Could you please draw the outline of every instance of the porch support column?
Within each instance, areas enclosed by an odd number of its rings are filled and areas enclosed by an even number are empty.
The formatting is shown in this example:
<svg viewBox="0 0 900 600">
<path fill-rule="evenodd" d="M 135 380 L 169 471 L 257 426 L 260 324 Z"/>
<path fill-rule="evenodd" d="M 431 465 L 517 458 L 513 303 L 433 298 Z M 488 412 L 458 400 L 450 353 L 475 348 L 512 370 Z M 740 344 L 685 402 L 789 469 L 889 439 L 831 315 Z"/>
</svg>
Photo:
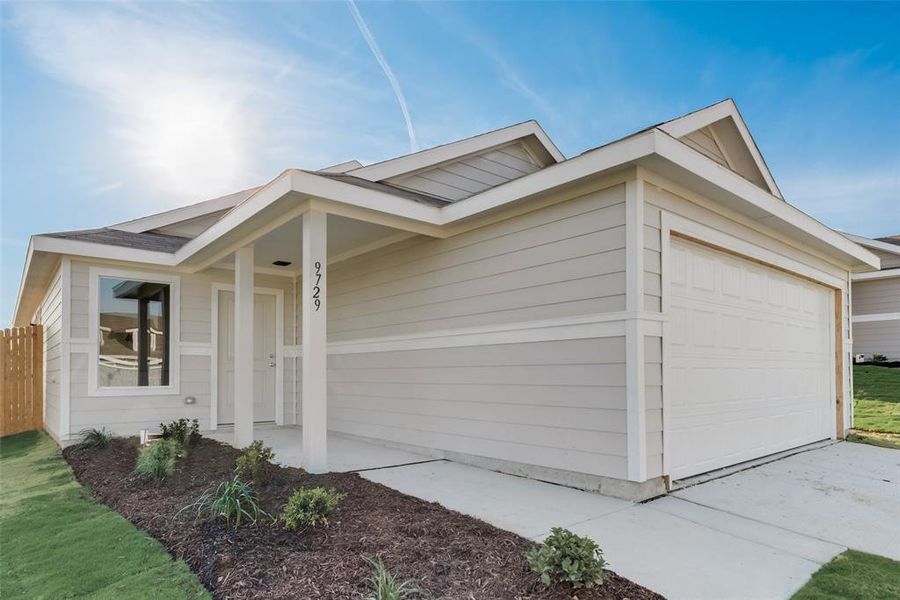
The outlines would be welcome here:
<svg viewBox="0 0 900 600">
<path fill-rule="evenodd" d="M 234 444 L 238 449 L 249 446 L 254 440 L 253 422 L 254 384 L 254 252 L 253 246 L 248 246 L 235 251 L 234 314 Z"/>
<path fill-rule="evenodd" d="M 327 281 L 327 213 L 313 210 L 304 214 L 302 218 L 302 297 L 301 301 L 302 323 L 302 465 L 309 473 L 327 473 L 327 347 L 326 317 Z"/>
</svg>

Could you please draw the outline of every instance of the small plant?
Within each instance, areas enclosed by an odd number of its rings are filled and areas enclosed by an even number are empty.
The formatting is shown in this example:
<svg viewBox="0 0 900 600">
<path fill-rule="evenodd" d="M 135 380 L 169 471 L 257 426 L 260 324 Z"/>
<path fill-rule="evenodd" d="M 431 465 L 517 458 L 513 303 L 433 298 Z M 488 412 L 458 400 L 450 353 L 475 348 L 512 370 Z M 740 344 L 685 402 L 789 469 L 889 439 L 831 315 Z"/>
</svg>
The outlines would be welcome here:
<svg viewBox="0 0 900 600">
<path fill-rule="evenodd" d="M 871 361 L 874 363 L 882 363 L 887 362 L 887 356 L 883 354 L 879 353 L 874 353 L 872 356 Z"/>
<path fill-rule="evenodd" d="M 104 427 L 81 430 L 80 434 L 83 444 L 88 447 L 100 449 L 108 448 L 113 438 L 113 434 Z"/>
<path fill-rule="evenodd" d="M 183 456 L 183 449 L 180 443 L 172 439 L 159 439 L 142 448 L 139 453 L 135 470 L 140 474 L 151 477 L 159 484 L 174 471 L 176 459 Z"/>
<path fill-rule="evenodd" d="M 182 510 L 195 509 L 197 518 L 216 519 L 223 519 L 229 527 L 233 524 L 235 528 L 239 528 L 242 524 L 256 524 L 259 519 L 269 515 L 260 507 L 256 494 L 251 485 L 235 477 L 219 484 L 215 490 L 204 492 L 196 502 L 183 508 Z"/>
<path fill-rule="evenodd" d="M 529 551 L 526 556 L 531 569 L 540 575 L 540 579 L 546 586 L 555 581 L 566 583 L 577 589 L 584 587 L 589 588 L 602 583 L 606 575 L 605 570 L 606 563 L 599 548 L 593 540 L 579 536 L 565 529 L 557 527 L 551 530 L 551 534 L 542 545 Z"/>
<path fill-rule="evenodd" d="M 235 470 L 236 476 L 244 480 L 251 480 L 258 487 L 262 484 L 267 475 L 269 464 L 274 458 L 274 453 L 270 447 L 264 446 L 262 441 L 256 440 L 249 446 L 242 451 L 235 461 Z"/>
<path fill-rule="evenodd" d="M 189 449 L 196 445 L 202 437 L 199 432 L 199 423 L 197 419 L 189 420 L 185 418 L 172 421 L 168 424 L 160 423 L 160 434 L 163 439 L 174 440 L 181 444 L 184 449 Z"/>
<path fill-rule="evenodd" d="M 366 600 L 402 600 L 410 598 L 419 593 L 413 582 L 409 580 L 401 582 L 396 579 L 387 569 L 380 558 L 373 559 L 368 557 L 363 556 L 363 559 L 371 565 L 374 570 L 373 574 L 368 580 L 372 591 Z"/>
<path fill-rule="evenodd" d="M 301 527 L 314 526 L 319 523 L 327 524 L 327 518 L 336 508 L 345 495 L 332 488 L 314 487 L 316 488 L 298 488 L 288 500 L 279 519 L 286 530 L 294 530 Z"/>
</svg>

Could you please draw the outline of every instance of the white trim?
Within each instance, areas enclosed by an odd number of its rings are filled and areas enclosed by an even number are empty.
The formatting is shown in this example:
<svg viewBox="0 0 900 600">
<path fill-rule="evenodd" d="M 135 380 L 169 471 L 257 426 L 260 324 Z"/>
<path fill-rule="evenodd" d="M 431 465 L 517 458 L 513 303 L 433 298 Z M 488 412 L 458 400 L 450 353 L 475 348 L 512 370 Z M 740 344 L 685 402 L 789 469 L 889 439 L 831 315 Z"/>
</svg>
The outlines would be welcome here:
<svg viewBox="0 0 900 600">
<path fill-rule="evenodd" d="M 647 479 L 645 361 L 645 343 L 642 322 L 639 318 L 630 318 L 625 322 L 626 356 L 627 471 L 629 480 L 641 482 Z M 633 314 L 642 313 L 644 305 L 644 185 L 639 172 L 635 179 L 627 180 L 625 186 L 626 271 L 626 311 Z"/>
<path fill-rule="evenodd" d="M 348 171 L 347 174 L 373 181 L 379 181 L 434 166 L 530 136 L 534 136 L 554 162 L 558 163 L 566 159 L 536 121 L 532 120 L 446 144 Z"/>
<path fill-rule="evenodd" d="M 88 397 L 164 396 L 179 395 L 180 388 L 180 276 L 155 272 L 113 268 L 104 266 L 89 266 L 88 339 L 89 343 Z M 137 280 L 169 284 L 170 288 L 169 327 L 169 385 L 140 387 L 136 386 L 122 387 L 100 387 L 98 381 L 99 349 L 98 333 L 99 329 L 99 281 L 101 277 Z"/>
<path fill-rule="evenodd" d="M 70 350 L 71 328 L 71 258 L 63 257 L 61 263 L 61 275 L 60 279 L 61 293 L 61 324 L 59 393 L 60 409 L 59 437 L 62 442 L 70 439 L 71 407 L 71 359 Z"/>
<path fill-rule="evenodd" d="M 666 222 L 669 229 L 745 256 L 791 272 L 802 277 L 814 280 L 828 287 L 840 289 L 844 284 L 844 279 L 745 240 L 676 214 L 661 210 L 662 215 L 666 215 Z"/>
<path fill-rule="evenodd" d="M 416 236 L 417 234 L 409 232 L 400 232 L 400 233 L 383 238 L 363 245 L 333 256 L 328 258 L 328 264 L 332 265 L 351 258 L 397 243 Z"/>
<path fill-rule="evenodd" d="M 729 117 L 732 119 L 741 137 L 755 164 L 773 195 L 783 200 L 783 196 L 780 191 L 736 105 L 730 98 L 710 106 L 674 119 L 658 126 L 659 129 L 674 137 L 679 138 Z"/>
<path fill-rule="evenodd" d="M 885 269 L 878 271 L 859 273 L 852 273 L 852 282 L 883 279 L 900 277 L 900 267 L 895 267 L 893 268 Z"/>
<path fill-rule="evenodd" d="M 645 319 L 653 322 L 647 327 L 654 332 L 646 335 L 661 335 L 660 324 L 664 318 L 658 313 L 639 314 L 621 311 L 534 321 L 520 322 L 443 330 L 425 333 L 367 338 L 328 343 L 328 353 L 335 355 L 444 348 L 582 339 L 625 336 L 625 322 L 629 319 Z"/>
<path fill-rule="evenodd" d="M 261 188 L 257 187 L 243 190 L 219 197 L 199 202 L 186 206 L 112 225 L 110 228 L 130 232 L 145 232 L 205 216 L 212 213 L 231 208 L 250 197 Z"/>
<path fill-rule="evenodd" d="M 844 236 L 856 243 L 863 246 L 876 249 L 880 251 L 886 252 L 891 254 L 900 255 L 900 245 L 893 244 L 848 233 L 843 233 Z"/>
<path fill-rule="evenodd" d="M 271 288 L 254 286 L 254 294 L 274 295 L 276 299 L 276 348 L 275 401 L 276 425 L 284 425 L 284 360 L 287 355 L 284 340 L 284 291 L 279 288 Z M 224 291 L 234 292 L 234 284 L 222 283 L 212 283 L 211 288 L 211 341 L 208 347 L 208 354 L 211 358 L 210 363 L 210 430 L 215 431 L 218 427 L 218 384 L 219 292 Z"/>
<path fill-rule="evenodd" d="M 676 231 L 752 260 L 756 260 L 817 282 L 830 290 L 829 297 L 834 298 L 834 288 L 843 291 L 844 280 L 771 251 L 665 210 L 660 209 L 661 242 L 661 304 L 665 318 L 662 323 L 663 332 L 662 347 L 663 368 L 662 377 L 663 475 L 668 475 L 671 470 L 670 456 L 671 398 L 667 384 L 671 382 L 671 325 L 668 316 L 670 312 L 671 260 L 671 232 Z M 832 419 L 829 428 L 836 436 L 836 398 L 834 382 L 831 376 L 830 401 Z M 834 373 L 835 365 L 834 342 L 830 341 L 830 372 Z M 830 312 L 831 328 L 830 340 L 835 338 L 834 308 L 833 299 Z M 844 389 L 845 407 L 853 402 L 847 402 L 846 366 L 841 378 Z M 847 333 L 842 323 L 841 333 L 845 340 Z"/>
<path fill-rule="evenodd" d="M 852 315 L 852 323 L 871 322 L 876 322 L 896 320 L 900 320 L 900 312 L 894 312 L 890 313 L 876 313 L 856 315 Z"/>
<path fill-rule="evenodd" d="M 177 266 L 175 255 L 170 253 L 131 248 L 76 240 L 36 235 L 32 237 L 32 246 L 34 251 L 72 255 L 88 258 L 98 258 L 132 262 L 146 263 L 158 266 Z"/>
<path fill-rule="evenodd" d="M 284 358 L 297 358 L 302 356 L 302 345 L 293 344 L 291 345 L 284 345 Z"/>
</svg>

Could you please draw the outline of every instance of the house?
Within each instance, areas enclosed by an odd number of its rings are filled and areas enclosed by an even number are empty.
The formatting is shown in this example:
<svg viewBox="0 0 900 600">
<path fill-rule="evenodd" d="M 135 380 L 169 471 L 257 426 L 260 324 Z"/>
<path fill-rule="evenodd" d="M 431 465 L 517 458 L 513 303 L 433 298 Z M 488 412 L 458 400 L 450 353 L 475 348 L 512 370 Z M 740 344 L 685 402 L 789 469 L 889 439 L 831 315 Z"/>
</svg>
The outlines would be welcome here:
<svg viewBox="0 0 900 600">
<path fill-rule="evenodd" d="M 846 234 L 849 239 L 865 247 L 879 257 L 881 262 L 881 270 L 873 272 L 855 273 L 852 277 L 851 301 L 854 355 L 863 354 L 867 360 L 876 354 L 884 355 L 889 361 L 900 361 L 900 235 L 871 239 L 855 235 Z"/>
<path fill-rule="evenodd" d="M 849 285 L 851 275 L 879 268 L 879 257 L 786 203 L 734 103 L 727 100 L 567 159 L 536 122 L 530 121 L 367 166 L 353 161 L 316 171 L 289 169 L 261 187 L 99 229 L 34 235 L 30 242 L 15 314 L 15 324 L 44 323 L 46 339 L 46 430 L 64 444 L 85 428 L 103 426 L 127 435 L 181 416 L 199 419 L 204 430 L 233 424 L 233 443 L 240 448 L 253 441 L 255 422 L 301 426 L 303 465 L 312 472 L 327 470 L 328 433 L 426 450 L 436 456 L 629 498 L 651 498 L 679 479 L 844 434 L 851 423 Z"/>
</svg>

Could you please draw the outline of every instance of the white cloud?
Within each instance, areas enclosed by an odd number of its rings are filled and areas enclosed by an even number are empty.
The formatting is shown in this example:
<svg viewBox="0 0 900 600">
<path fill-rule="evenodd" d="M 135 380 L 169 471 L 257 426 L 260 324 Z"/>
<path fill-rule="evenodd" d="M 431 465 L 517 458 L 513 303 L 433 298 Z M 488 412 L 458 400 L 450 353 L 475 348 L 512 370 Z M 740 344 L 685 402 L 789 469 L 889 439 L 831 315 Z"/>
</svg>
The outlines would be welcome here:
<svg viewBox="0 0 900 600">
<path fill-rule="evenodd" d="M 94 197 L 103 195 L 121 188 L 125 183 L 122 181 L 114 181 L 95 187 L 87 192 L 88 196 Z"/>
<path fill-rule="evenodd" d="M 109 116 L 110 130 L 97 133 L 111 137 L 108 143 L 120 165 L 106 164 L 111 170 L 120 168 L 134 173 L 110 173 L 153 192 L 155 209 L 227 193 L 265 181 L 286 167 L 330 153 L 344 138 L 338 135 L 310 151 L 309 140 L 326 138 L 341 115 L 337 95 L 365 99 L 366 93 L 334 69 L 307 63 L 301 57 L 243 36 L 238 23 L 231 25 L 224 10 L 213 19 L 202 5 L 155 5 L 154 11 L 137 4 L 34 4 L 16 5 L 11 24 L 32 56 L 54 77 L 85 92 Z"/>
</svg>

